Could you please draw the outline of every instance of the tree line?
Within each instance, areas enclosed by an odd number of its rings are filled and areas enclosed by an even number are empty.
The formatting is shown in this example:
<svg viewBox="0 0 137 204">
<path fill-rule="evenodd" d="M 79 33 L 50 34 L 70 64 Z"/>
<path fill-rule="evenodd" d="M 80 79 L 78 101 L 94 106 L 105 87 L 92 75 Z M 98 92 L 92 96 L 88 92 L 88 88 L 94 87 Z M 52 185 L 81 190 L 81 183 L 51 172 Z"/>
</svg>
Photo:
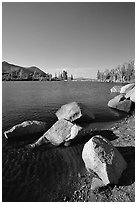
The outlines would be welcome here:
<svg viewBox="0 0 137 204">
<path fill-rule="evenodd" d="M 43 75 L 35 71 L 32 73 L 27 73 L 23 72 L 23 70 L 21 69 L 16 70 L 18 71 L 3 72 L 2 75 L 2 80 L 5 81 L 60 81 L 69 80 L 73 80 L 73 76 L 72 73 L 69 77 L 67 71 L 64 70 L 57 75 L 55 72 L 55 76 L 52 76 L 52 74 L 46 73 Z"/>
<path fill-rule="evenodd" d="M 97 79 L 98 81 L 107 82 L 123 82 L 121 83 L 128 82 L 134 82 L 135 80 L 135 67 L 134 60 L 132 60 L 130 61 L 117 66 L 116 68 L 110 69 L 112 70 L 107 69 L 103 72 L 102 72 L 99 70 L 98 69 L 97 75 Z"/>
</svg>

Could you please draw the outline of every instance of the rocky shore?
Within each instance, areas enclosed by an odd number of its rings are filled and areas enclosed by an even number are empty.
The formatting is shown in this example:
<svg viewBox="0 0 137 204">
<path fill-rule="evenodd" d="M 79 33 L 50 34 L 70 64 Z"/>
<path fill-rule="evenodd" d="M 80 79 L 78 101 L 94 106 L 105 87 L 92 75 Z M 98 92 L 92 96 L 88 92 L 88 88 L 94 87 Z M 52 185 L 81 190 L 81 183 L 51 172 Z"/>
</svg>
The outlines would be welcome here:
<svg viewBox="0 0 137 204">
<path fill-rule="evenodd" d="M 127 163 L 127 167 L 125 171 L 123 173 L 118 184 L 116 185 L 108 185 L 104 187 L 99 188 L 96 190 L 91 190 L 91 181 L 93 177 L 91 173 L 87 172 L 87 171 L 82 175 L 79 174 L 79 178 L 77 182 L 75 190 L 71 198 L 64 197 L 64 201 L 77 202 L 131 202 L 135 202 L 135 113 L 116 123 L 111 127 L 107 130 L 112 131 L 115 136 L 115 140 L 113 137 L 111 143 L 115 146 L 122 155 Z"/>
<path fill-rule="evenodd" d="M 33 151 L 28 149 L 23 146 L 13 150 L 12 146 L 7 145 L 7 152 L 3 151 L 3 202 L 27 202 L 31 201 L 38 202 L 46 202 L 44 201 L 53 202 L 102 202 L 135 202 L 135 114 L 133 114 L 115 123 L 109 127 L 105 127 L 101 130 L 93 131 L 94 136 L 98 134 L 103 136 L 110 140 L 110 141 L 119 151 L 127 163 L 127 168 L 123 173 L 117 185 L 108 185 L 93 191 L 91 189 L 92 178 L 96 176 L 93 172 L 88 172 L 85 167 L 81 157 L 82 151 L 84 145 L 83 142 L 78 144 L 67 147 L 62 146 L 57 148 L 47 149 L 44 147 Z"/>
<path fill-rule="evenodd" d="M 88 128 L 88 122 L 92 122 L 95 118 L 94 114 L 87 109 L 82 103 L 72 102 L 64 105 L 55 113 L 56 117 L 55 123 L 49 128 L 47 122 L 37 121 L 25 121 L 12 127 L 10 130 L 4 132 L 8 144 L 9 140 L 28 138 L 37 134 L 41 134 L 40 137 L 32 142 L 28 141 L 28 145 L 23 147 L 24 152 L 21 156 L 21 161 L 15 158 L 14 162 L 22 164 L 23 161 L 23 167 L 27 167 L 26 171 L 28 176 L 33 168 L 34 171 L 32 175 L 34 179 L 34 183 L 32 186 L 28 185 L 28 178 L 32 184 L 32 180 L 31 177 L 27 176 L 25 185 L 29 186 L 31 190 L 30 191 L 26 190 L 24 197 L 20 199 L 17 191 L 13 192 L 17 194 L 13 198 L 14 200 L 35 201 L 67 201 L 72 202 L 85 201 L 100 202 L 131 201 L 135 200 L 135 150 L 135 84 L 131 84 L 121 87 L 120 94 L 108 102 L 108 106 L 111 108 L 128 113 L 128 116 L 124 119 L 110 126 L 106 126 L 102 129 L 95 130 Z M 28 155 L 33 156 L 34 152 L 37 154 L 34 157 L 35 162 L 33 163 L 27 159 Z M 21 168 L 12 183 L 12 186 L 19 175 L 24 172 Z M 38 194 L 37 198 L 32 194 L 36 190 Z M 34 189 L 39 182 L 41 188 Z M 87 122 L 87 126 L 82 125 L 85 120 Z M 23 190 L 23 186 L 19 184 L 21 191 Z M 5 155 L 5 163 L 9 163 L 7 161 Z M 6 197 L 6 187 L 5 188 L 5 199 Z M 41 173 L 40 173 L 41 169 L 45 170 Z M 25 161 L 24 154 L 27 156 Z M 5 172 L 7 175 L 7 171 L 5 167 Z M 12 198 L 12 193 L 10 191 L 10 195 Z M 45 151 L 41 151 L 43 147 Z M 29 166 L 25 165 L 29 162 Z M 40 192 L 42 188 L 43 194 Z M 45 183 L 44 180 L 49 182 Z"/>
</svg>

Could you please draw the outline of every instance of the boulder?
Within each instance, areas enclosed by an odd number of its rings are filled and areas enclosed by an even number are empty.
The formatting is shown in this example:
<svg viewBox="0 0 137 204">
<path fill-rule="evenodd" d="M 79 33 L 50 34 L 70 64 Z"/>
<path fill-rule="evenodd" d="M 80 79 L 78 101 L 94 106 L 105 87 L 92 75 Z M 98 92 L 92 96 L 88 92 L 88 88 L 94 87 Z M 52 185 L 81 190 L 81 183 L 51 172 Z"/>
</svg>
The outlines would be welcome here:
<svg viewBox="0 0 137 204">
<path fill-rule="evenodd" d="M 118 95 L 112 99 L 108 102 L 108 106 L 112 108 L 116 108 L 115 107 L 117 104 L 118 103 L 121 101 L 122 101 L 126 98 L 125 97 L 123 94 L 119 94 L 121 95 Z"/>
<path fill-rule="evenodd" d="M 110 91 L 113 92 L 120 92 L 121 91 L 121 87 L 123 86 L 115 86 L 111 88 Z"/>
<path fill-rule="evenodd" d="M 34 134 L 42 133 L 43 134 L 48 129 L 47 124 L 46 122 L 36 121 L 25 121 L 20 124 L 18 124 L 14 126 L 9 130 L 4 132 L 4 134 L 7 139 L 9 138 L 13 138 L 27 135 Z"/>
<path fill-rule="evenodd" d="M 47 143 L 47 141 L 52 144 L 56 146 L 61 145 L 59 144 L 67 142 L 68 143 L 64 146 L 68 146 L 67 144 L 70 144 L 70 140 L 72 140 L 77 136 L 79 132 L 82 128 L 79 126 L 75 125 L 67 120 L 62 119 L 58 121 L 46 132 L 46 133 L 33 144 L 31 146 L 32 148 L 38 146 L 43 145 L 41 144 Z"/>
<path fill-rule="evenodd" d="M 132 105 L 132 101 L 130 100 L 126 100 L 125 96 L 121 95 L 119 95 L 115 97 L 108 102 L 108 106 L 111 108 L 115 109 L 129 113 L 131 111 Z"/>
<path fill-rule="evenodd" d="M 120 93 L 124 94 L 125 92 L 125 94 L 130 90 L 133 88 L 134 88 L 135 84 L 133 82 L 132 84 L 128 84 L 122 87 Z"/>
<path fill-rule="evenodd" d="M 93 120 L 95 118 L 93 114 L 92 115 L 91 111 L 86 108 L 83 104 L 75 102 L 71 102 L 71 103 L 63 105 L 56 113 L 56 115 L 58 119 L 58 120 L 63 119 L 65 119 L 71 122 L 72 122 L 78 119 L 84 120 L 84 122 L 86 122 L 90 120 Z"/>
<path fill-rule="evenodd" d="M 125 96 L 126 100 L 127 99 L 129 98 L 131 101 L 135 102 L 135 87 L 133 88 L 128 92 L 127 93 Z"/>
<path fill-rule="evenodd" d="M 132 109 L 133 102 L 130 100 L 125 100 L 120 102 L 116 105 L 116 109 L 122 111 L 127 112 L 125 113 L 129 113 Z"/>
<path fill-rule="evenodd" d="M 95 135 L 97 136 L 92 137 L 84 146 L 82 153 L 82 158 L 85 164 L 86 169 L 89 171 L 91 170 L 92 171 L 97 174 L 99 178 L 103 181 L 104 185 L 107 185 L 111 183 L 113 184 L 117 184 L 121 176 L 123 171 L 126 169 L 127 165 L 126 161 L 124 159 L 117 149 L 106 139 L 99 135 Z"/>
</svg>

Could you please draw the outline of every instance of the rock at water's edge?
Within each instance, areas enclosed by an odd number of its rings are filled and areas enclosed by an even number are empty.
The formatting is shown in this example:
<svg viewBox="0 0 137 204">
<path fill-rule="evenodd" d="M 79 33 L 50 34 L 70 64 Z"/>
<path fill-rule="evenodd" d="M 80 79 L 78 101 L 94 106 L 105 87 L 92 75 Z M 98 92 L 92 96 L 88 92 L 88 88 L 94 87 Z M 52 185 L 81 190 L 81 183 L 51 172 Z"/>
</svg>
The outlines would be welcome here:
<svg viewBox="0 0 137 204">
<path fill-rule="evenodd" d="M 82 158 L 88 171 L 91 170 L 97 174 L 102 181 L 103 181 L 104 185 L 106 185 L 110 183 L 115 184 L 117 184 L 122 173 L 126 168 L 127 167 L 127 163 L 119 152 L 109 141 L 105 139 L 101 136 L 97 135 L 97 136 L 92 137 L 84 146 L 82 153 Z"/>
<path fill-rule="evenodd" d="M 121 91 L 121 87 L 123 86 L 115 86 L 111 88 L 110 91 L 113 92 L 120 92 Z"/>
<path fill-rule="evenodd" d="M 135 87 L 128 92 L 127 93 L 125 96 L 126 100 L 127 99 L 129 98 L 131 101 L 135 102 Z"/>
<path fill-rule="evenodd" d="M 128 84 L 122 87 L 120 93 L 122 94 L 126 93 L 132 89 L 133 87 L 134 89 L 135 83 L 131 83 L 133 84 Z"/>
<path fill-rule="evenodd" d="M 63 105 L 56 113 L 56 115 L 58 119 L 58 120 L 63 119 L 65 119 L 71 122 L 75 121 L 76 120 L 82 118 L 80 119 L 84 118 L 83 119 L 85 118 L 85 123 L 87 119 L 88 120 L 93 120 L 95 118 L 93 114 L 82 104 L 75 102 L 71 102 L 71 103 Z"/>
<path fill-rule="evenodd" d="M 115 109 L 126 112 L 127 113 L 129 113 L 132 109 L 133 102 L 130 100 L 125 100 L 123 101 L 122 101 L 117 104 L 116 105 Z"/>
<path fill-rule="evenodd" d="M 118 95 L 109 101 L 108 104 L 109 107 L 115 108 L 116 104 L 119 103 L 119 102 L 124 100 L 125 98 L 126 97 L 122 94 L 121 94 L 119 95 Z"/>
<path fill-rule="evenodd" d="M 20 124 L 18 124 L 14 126 L 9 130 L 4 132 L 4 134 L 7 139 L 9 138 L 13 138 L 21 136 L 29 135 L 32 134 L 30 135 L 34 134 L 41 133 L 43 134 L 46 130 L 47 132 L 48 127 L 47 129 L 47 124 L 46 122 L 38 121 L 25 121 Z"/>
<path fill-rule="evenodd" d="M 124 96 L 121 94 L 117 96 L 112 99 L 108 102 L 108 106 L 111 108 L 115 109 L 129 113 L 131 111 L 132 107 L 132 105 L 133 105 L 131 100 L 126 100 L 125 96 Z"/>
<path fill-rule="evenodd" d="M 47 143 L 47 140 L 52 144 L 56 146 L 61 145 L 59 144 L 63 143 L 67 142 L 66 147 L 68 143 L 69 145 L 69 141 L 73 139 L 77 136 L 79 132 L 82 128 L 79 126 L 75 125 L 72 123 L 66 120 L 62 119 L 58 121 L 41 137 L 40 139 L 30 146 L 32 147 L 39 146 L 45 143 Z"/>
</svg>

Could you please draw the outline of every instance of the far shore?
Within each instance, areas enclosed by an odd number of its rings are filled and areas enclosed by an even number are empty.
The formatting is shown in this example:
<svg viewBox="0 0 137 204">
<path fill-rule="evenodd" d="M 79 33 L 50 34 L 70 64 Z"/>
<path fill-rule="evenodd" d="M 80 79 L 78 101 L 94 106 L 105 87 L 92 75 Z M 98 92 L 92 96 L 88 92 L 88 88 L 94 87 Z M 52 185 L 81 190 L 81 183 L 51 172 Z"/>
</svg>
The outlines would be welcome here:
<svg viewBox="0 0 137 204">
<path fill-rule="evenodd" d="M 93 82 L 104 83 L 108 83 L 121 84 L 136 83 L 133 81 L 134 82 L 124 81 L 125 82 L 117 81 L 99 81 L 95 79 L 74 79 L 72 80 L 2 80 L 2 82 L 74 82 L 78 81 L 76 82 L 82 81 L 83 82 L 88 81 Z"/>
</svg>

